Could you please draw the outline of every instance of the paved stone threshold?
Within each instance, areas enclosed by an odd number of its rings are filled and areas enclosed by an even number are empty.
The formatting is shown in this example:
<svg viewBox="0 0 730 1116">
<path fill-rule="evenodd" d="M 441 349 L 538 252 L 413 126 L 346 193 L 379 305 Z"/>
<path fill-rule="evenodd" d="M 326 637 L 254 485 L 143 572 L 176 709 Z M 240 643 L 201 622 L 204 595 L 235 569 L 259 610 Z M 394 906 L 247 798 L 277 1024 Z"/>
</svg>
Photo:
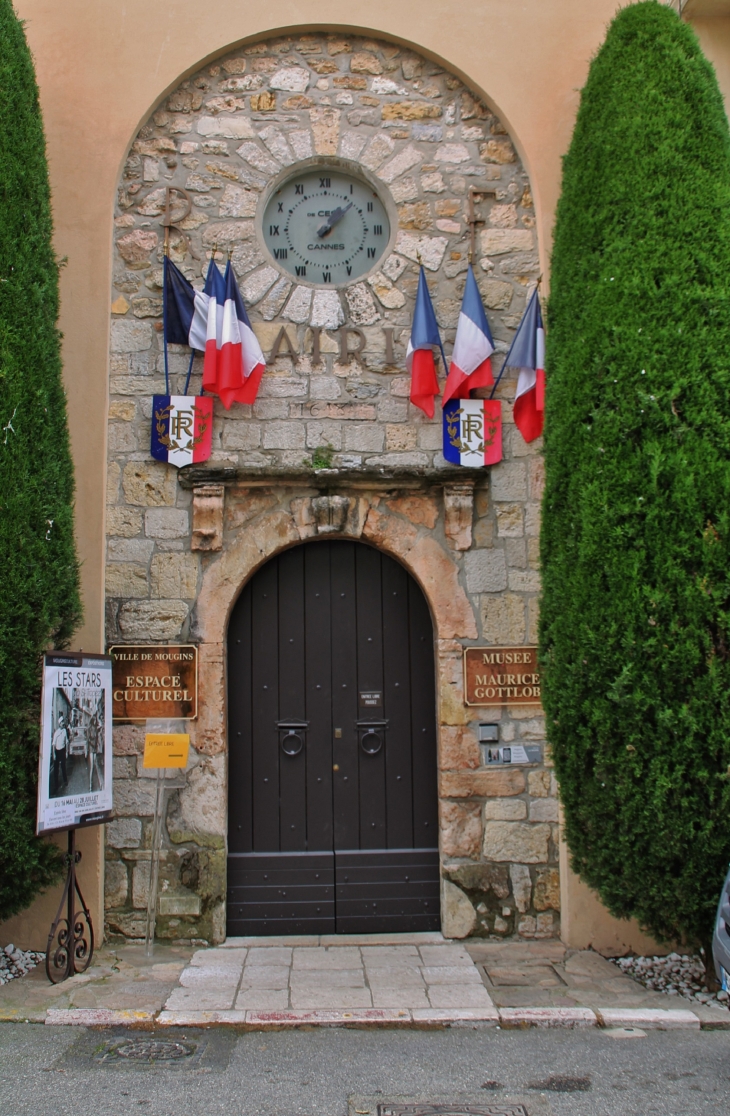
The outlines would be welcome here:
<svg viewBox="0 0 730 1116">
<path fill-rule="evenodd" d="M 672 1030 L 680 1028 L 723 1027 L 724 1017 L 707 1019 L 687 1009 L 563 1006 L 496 1006 L 472 957 L 463 944 L 446 940 L 439 934 L 316 936 L 228 939 L 223 946 L 198 950 L 180 973 L 179 980 L 159 1011 L 117 1010 L 109 1008 L 49 1008 L 44 1019 L 47 1025 L 112 1026 L 234 1026 L 246 1030 L 316 1027 L 442 1028 L 457 1026 L 491 1026 L 507 1028 L 550 1027 L 591 1027 Z"/>
</svg>

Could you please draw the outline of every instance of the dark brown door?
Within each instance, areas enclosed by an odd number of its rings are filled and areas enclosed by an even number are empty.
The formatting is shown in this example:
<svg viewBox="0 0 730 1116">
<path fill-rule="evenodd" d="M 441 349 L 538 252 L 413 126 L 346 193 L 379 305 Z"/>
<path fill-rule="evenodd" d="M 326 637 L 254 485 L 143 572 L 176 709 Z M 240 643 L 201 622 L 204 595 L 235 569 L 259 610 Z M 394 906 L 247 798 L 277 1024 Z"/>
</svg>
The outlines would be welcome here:
<svg viewBox="0 0 730 1116">
<path fill-rule="evenodd" d="M 332 540 L 306 543 L 272 559 L 247 583 L 231 615 L 228 640 L 229 776 L 228 935 L 432 930 L 439 927 L 435 710 L 432 624 L 422 590 L 398 563 L 365 544 Z"/>
</svg>

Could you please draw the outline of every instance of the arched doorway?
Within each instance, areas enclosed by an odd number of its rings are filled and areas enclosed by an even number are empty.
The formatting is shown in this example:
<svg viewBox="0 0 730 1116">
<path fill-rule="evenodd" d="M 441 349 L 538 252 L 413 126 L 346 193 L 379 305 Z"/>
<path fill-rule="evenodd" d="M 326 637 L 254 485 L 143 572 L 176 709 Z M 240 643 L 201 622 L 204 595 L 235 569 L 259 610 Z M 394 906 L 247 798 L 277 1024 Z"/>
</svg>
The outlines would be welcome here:
<svg viewBox="0 0 730 1116">
<path fill-rule="evenodd" d="M 440 928 L 433 629 L 425 597 L 413 578 L 393 559 L 366 544 L 342 540 L 316 540 L 283 552 L 266 563 L 246 585 L 231 614 L 228 636 L 229 765 L 228 935 L 436 930 Z"/>
</svg>

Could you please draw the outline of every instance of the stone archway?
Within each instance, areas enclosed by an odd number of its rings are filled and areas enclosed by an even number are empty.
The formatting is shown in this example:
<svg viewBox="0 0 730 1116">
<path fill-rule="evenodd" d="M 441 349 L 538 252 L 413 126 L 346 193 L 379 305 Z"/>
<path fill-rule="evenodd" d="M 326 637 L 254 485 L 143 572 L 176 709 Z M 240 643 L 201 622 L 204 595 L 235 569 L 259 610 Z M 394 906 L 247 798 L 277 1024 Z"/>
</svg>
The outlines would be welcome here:
<svg viewBox="0 0 730 1116">
<path fill-rule="evenodd" d="M 181 795 L 181 813 L 199 817 L 203 795 L 209 807 L 208 819 L 216 828 L 211 837 L 224 842 L 226 833 L 225 806 L 228 790 L 225 758 L 227 750 L 225 650 L 228 618 L 245 582 L 270 558 L 285 549 L 317 535 L 366 540 L 398 560 L 422 587 L 434 621 L 437 698 L 437 743 L 440 769 L 454 767 L 456 753 L 467 753 L 472 767 L 479 765 L 478 749 L 470 734 L 452 722 L 464 719 L 461 697 L 461 639 L 474 640 L 478 634 L 473 610 L 459 579 L 454 543 L 467 544 L 471 535 L 471 499 L 467 499 L 468 517 L 464 515 L 464 491 L 440 485 L 399 490 L 380 486 L 350 494 L 343 487 L 338 494 L 321 495 L 317 490 L 282 484 L 256 487 L 234 486 L 227 491 L 221 552 L 208 560 L 194 614 L 192 636 L 199 641 L 200 673 L 200 717 L 192 728 L 192 739 L 206 775 Z M 441 802 L 441 844 L 444 855 L 460 854 L 476 834 L 472 814 L 446 799 Z M 469 519 L 468 540 L 464 535 L 464 518 Z"/>
</svg>

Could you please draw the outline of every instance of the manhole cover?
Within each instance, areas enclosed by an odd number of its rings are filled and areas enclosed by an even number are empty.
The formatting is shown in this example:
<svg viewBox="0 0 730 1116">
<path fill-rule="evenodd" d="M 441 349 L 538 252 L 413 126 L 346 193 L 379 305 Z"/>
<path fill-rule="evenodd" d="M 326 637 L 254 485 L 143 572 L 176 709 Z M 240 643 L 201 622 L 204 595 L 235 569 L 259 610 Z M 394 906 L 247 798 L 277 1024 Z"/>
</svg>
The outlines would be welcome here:
<svg viewBox="0 0 730 1116">
<path fill-rule="evenodd" d="M 124 1059 L 134 1062 L 154 1063 L 161 1062 L 176 1062 L 193 1057 L 196 1051 L 196 1045 L 188 1042 L 140 1039 L 127 1041 L 113 1047 L 106 1052 L 105 1059 L 116 1058 Z"/>
<path fill-rule="evenodd" d="M 72 1066 L 87 1067 L 91 1064 L 113 1073 L 171 1074 L 204 1073 L 226 1069 L 232 1052 L 238 1040 L 238 1034 L 233 1030 L 206 1031 L 197 1029 L 170 1028 L 142 1031 L 119 1027 L 102 1031 L 92 1027 L 80 1036 L 56 1061 L 57 1068 Z"/>
</svg>

